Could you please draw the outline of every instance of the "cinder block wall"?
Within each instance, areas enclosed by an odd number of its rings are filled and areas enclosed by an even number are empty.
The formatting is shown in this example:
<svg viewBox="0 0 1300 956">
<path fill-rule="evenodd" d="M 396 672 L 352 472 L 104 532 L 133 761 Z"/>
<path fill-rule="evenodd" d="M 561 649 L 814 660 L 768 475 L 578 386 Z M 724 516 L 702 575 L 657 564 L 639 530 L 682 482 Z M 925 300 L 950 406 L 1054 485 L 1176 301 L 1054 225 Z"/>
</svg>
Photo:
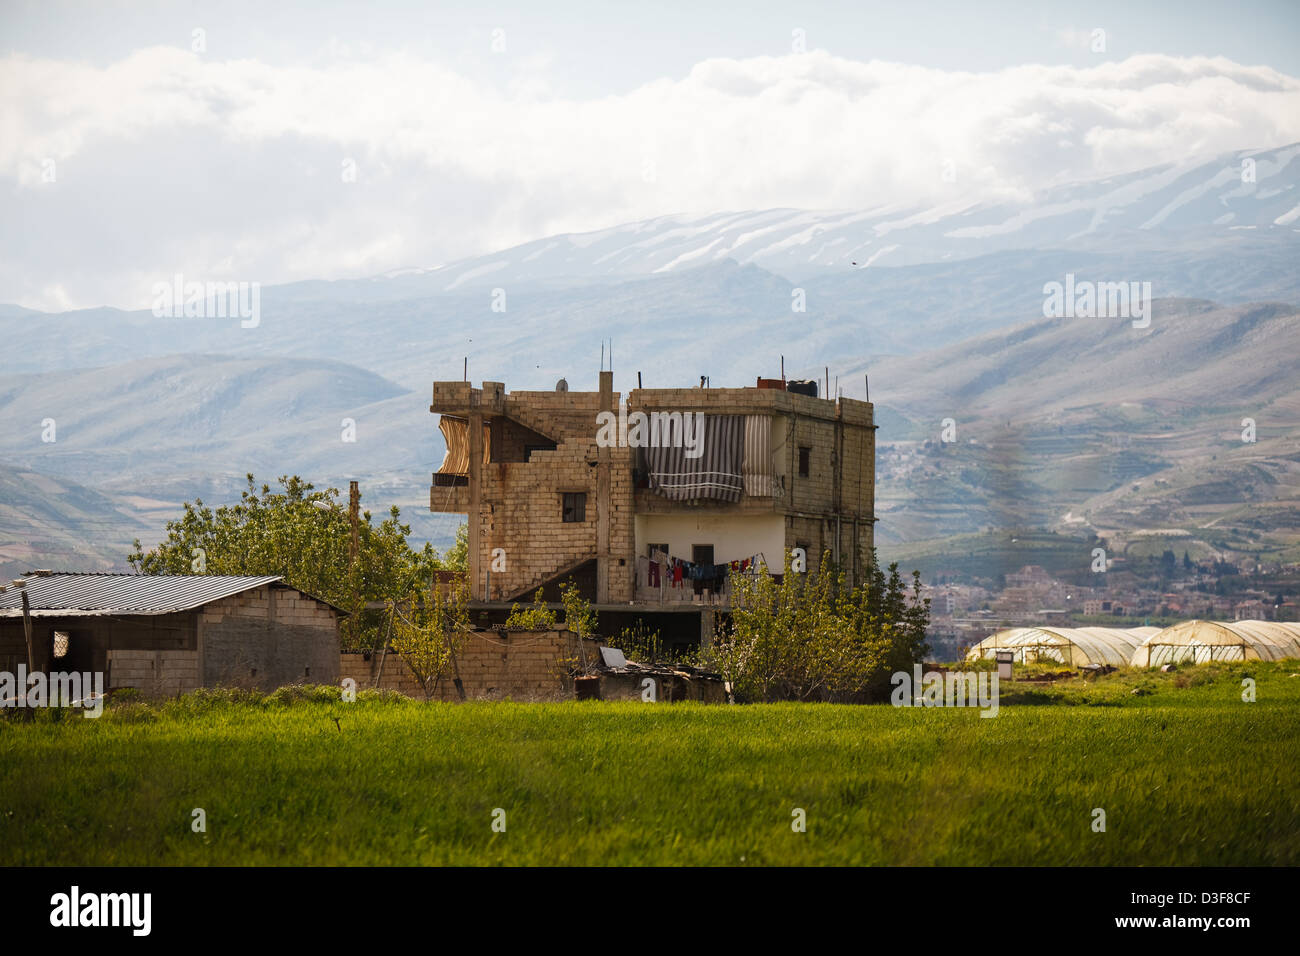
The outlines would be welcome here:
<svg viewBox="0 0 1300 956">
<path fill-rule="evenodd" d="M 202 683 L 207 686 L 221 685 L 272 689 L 291 683 L 338 683 L 339 677 L 338 614 L 332 607 L 287 586 L 269 585 L 206 605 L 199 614 L 198 630 L 203 666 Z"/>
<path fill-rule="evenodd" d="M 558 443 L 554 451 L 533 451 L 530 461 L 495 462 L 484 468 L 483 500 L 486 507 L 480 517 L 481 567 L 491 569 L 496 548 L 505 551 L 506 570 L 491 573 L 491 599 L 502 600 L 531 591 L 561 570 L 597 556 L 597 434 L 598 393 L 521 391 L 504 396 L 506 415 Z M 632 600 L 636 566 L 627 560 L 634 547 L 632 451 L 625 448 L 611 448 L 610 550 L 615 556 L 609 570 L 612 601 Z M 587 494 L 584 522 L 563 522 L 562 493 L 579 492 Z M 511 457 L 522 457 L 522 449 L 511 449 Z"/>
<path fill-rule="evenodd" d="M 108 690 L 123 688 L 135 688 L 148 697 L 173 696 L 195 690 L 201 685 L 198 653 L 194 650 L 109 649 L 107 653 L 109 681 Z"/>
<path fill-rule="evenodd" d="M 568 661 L 577 657 L 577 637 L 563 629 L 537 632 L 506 631 L 504 639 L 498 631 L 473 631 L 457 655 L 460 676 L 468 699 L 510 699 L 524 701 L 565 700 L 574 696 Z M 376 651 L 367 661 L 361 652 L 340 653 L 340 679 L 353 678 L 359 691 L 374 687 L 377 677 L 379 689 L 396 691 L 423 700 L 424 692 L 399 655 L 391 651 L 385 657 Z M 432 699 L 448 701 L 460 700 L 453 681 L 456 672 L 448 665 Z M 598 641 L 584 641 L 584 648 L 589 664 L 598 661 Z"/>
</svg>

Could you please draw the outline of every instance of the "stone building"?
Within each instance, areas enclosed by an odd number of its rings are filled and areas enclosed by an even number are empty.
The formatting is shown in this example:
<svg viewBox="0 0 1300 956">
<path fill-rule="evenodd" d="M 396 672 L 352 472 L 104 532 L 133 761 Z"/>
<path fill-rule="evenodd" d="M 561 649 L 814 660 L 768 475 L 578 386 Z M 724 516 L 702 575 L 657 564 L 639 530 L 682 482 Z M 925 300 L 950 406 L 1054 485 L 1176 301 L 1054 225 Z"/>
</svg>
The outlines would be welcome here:
<svg viewBox="0 0 1300 956">
<path fill-rule="evenodd" d="M 432 406 L 449 450 L 431 486 L 431 511 L 467 514 L 471 597 L 481 619 L 499 620 L 512 602 L 528 602 L 539 587 L 548 601 L 558 600 L 557 585 L 572 578 L 597 609 L 606 634 L 637 619 L 660 631 L 669 643 L 692 644 L 707 639 L 715 610 L 726 610 L 729 600 L 728 569 L 751 573 L 759 564 L 780 575 L 787 552 L 800 548 L 811 571 L 828 551 L 854 584 L 862 581 L 872 554 L 874 511 L 874 429 L 872 404 L 852 399 L 827 400 L 789 390 L 783 380 L 759 380 L 759 388 L 637 388 L 625 396 L 613 391 L 613 373 L 600 372 L 599 391 L 506 391 L 503 383 L 434 382 Z"/>
<path fill-rule="evenodd" d="M 0 671 L 14 673 L 28 658 L 21 597 L 26 592 L 32 629 L 33 670 L 44 672 L 95 672 L 104 674 L 105 690 L 132 686 L 148 696 L 172 696 L 204 686 L 229 686 L 271 689 L 290 683 L 338 683 L 340 667 L 338 625 L 342 610 L 283 583 L 279 576 L 150 575 L 36 571 L 0 589 Z"/>
</svg>

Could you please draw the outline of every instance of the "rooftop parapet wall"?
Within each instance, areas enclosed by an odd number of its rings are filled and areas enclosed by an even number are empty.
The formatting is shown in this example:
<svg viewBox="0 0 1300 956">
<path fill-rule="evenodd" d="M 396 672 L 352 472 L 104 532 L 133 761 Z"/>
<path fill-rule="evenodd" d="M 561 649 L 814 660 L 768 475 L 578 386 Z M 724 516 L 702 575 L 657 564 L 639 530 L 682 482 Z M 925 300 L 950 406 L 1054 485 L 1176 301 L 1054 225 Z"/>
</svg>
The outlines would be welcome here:
<svg viewBox="0 0 1300 956">
<path fill-rule="evenodd" d="M 557 440 L 588 435 L 595 438 L 600 392 L 517 391 L 506 394 L 503 383 L 485 382 L 480 390 L 465 382 L 434 382 L 431 412 L 462 417 L 472 414 L 504 415 Z M 823 399 L 773 389 L 684 387 L 655 389 L 635 389 L 626 394 L 629 409 L 700 411 L 718 414 L 792 414 L 870 427 L 873 423 L 873 404 L 849 398 Z M 623 395 L 615 391 L 613 397 L 616 409 Z"/>
<path fill-rule="evenodd" d="M 772 389 L 744 388 L 687 388 L 668 389 L 634 389 L 628 395 L 629 409 L 696 410 L 721 414 L 790 414 L 832 420 L 839 418 L 849 424 L 872 425 L 873 407 L 872 403 L 846 398 L 835 401 Z"/>
<path fill-rule="evenodd" d="M 444 382 L 434 382 L 431 412 L 462 417 L 474 414 L 502 414 L 504 406 L 505 387 L 503 383 L 484 381 L 481 388 L 475 388 L 468 382 Z"/>
</svg>

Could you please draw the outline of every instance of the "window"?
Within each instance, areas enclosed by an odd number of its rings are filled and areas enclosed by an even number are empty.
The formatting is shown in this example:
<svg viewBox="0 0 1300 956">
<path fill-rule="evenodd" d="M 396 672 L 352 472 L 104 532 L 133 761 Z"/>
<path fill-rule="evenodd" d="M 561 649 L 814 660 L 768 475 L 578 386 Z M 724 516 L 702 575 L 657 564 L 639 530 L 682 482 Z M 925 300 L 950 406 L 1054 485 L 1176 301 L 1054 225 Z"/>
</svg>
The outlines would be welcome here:
<svg viewBox="0 0 1300 956">
<path fill-rule="evenodd" d="M 799 477 L 809 477 L 810 471 L 810 447 L 799 446 Z"/>
<path fill-rule="evenodd" d="M 579 523 L 585 521 L 585 512 L 586 492 L 567 492 L 562 494 L 562 520 L 566 523 Z"/>
<path fill-rule="evenodd" d="M 652 558 L 656 551 L 661 551 L 669 555 L 669 545 L 666 543 L 649 543 L 647 546 L 647 556 Z"/>
<path fill-rule="evenodd" d="M 66 657 L 69 651 L 70 639 L 70 633 L 62 631 L 55 631 L 53 638 L 53 657 L 57 659 L 61 659 Z"/>
<path fill-rule="evenodd" d="M 712 566 L 714 562 L 714 545 L 692 545 L 692 562 L 697 565 Z M 706 589 L 712 590 L 718 587 L 718 579 L 702 577 L 694 580 L 693 589 L 695 593 L 700 593 Z"/>
</svg>

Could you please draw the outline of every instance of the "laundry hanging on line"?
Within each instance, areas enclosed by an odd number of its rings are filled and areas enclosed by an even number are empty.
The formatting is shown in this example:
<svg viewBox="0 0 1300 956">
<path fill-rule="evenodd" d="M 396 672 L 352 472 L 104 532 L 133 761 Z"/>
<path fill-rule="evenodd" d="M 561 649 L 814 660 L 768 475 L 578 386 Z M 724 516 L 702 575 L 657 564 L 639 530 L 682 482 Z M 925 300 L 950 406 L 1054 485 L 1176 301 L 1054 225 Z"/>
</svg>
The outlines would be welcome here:
<svg viewBox="0 0 1300 956">
<path fill-rule="evenodd" d="M 650 560 L 638 559 L 638 576 L 648 586 L 658 588 L 664 583 L 677 588 L 685 582 L 725 581 L 731 571 L 746 573 L 754 571 L 765 558 L 761 552 L 745 558 L 722 563 L 699 563 L 677 558 L 657 549 L 652 554 Z M 643 562 L 646 570 L 642 575 L 640 569 Z"/>
</svg>

